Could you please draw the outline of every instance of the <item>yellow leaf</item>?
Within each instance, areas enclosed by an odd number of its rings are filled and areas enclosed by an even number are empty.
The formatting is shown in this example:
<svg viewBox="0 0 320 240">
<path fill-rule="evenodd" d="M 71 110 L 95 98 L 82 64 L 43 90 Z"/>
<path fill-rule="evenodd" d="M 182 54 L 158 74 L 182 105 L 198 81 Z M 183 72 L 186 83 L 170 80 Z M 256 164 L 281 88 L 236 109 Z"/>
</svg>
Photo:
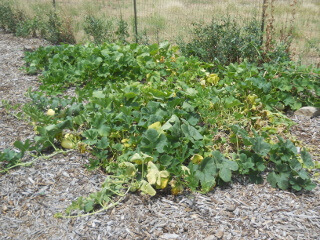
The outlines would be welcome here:
<svg viewBox="0 0 320 240">
<path fill-rule="evenodd" d="M 149 163 L 148 161 L 148 173 L 146 177 L 147 177 L 149 183 L 152 184 L 156 184 L 156 183 L 160 185 L 161 184 L 160 173 L 157 167 L 154 163 L 150 161 Z"/>
<path fill-rule="evenodd" d="M 126 143 L 130 140 L 128 139 L 124 138 L 126 139 L 122 139 L 121 142 L 122 143 Z"/>
<path fill-rule="evenodd" d="M 200 82 L 200 85 L 204 87 L 205 87 L 206 83 L 206 82 L 203 78 Z"/>
<path fill-rule="evenodd" d="M 181 168 L 185 175 L 186 173 L 189 174 L 190 174 L 190 169 L 187 167 L 183 165 L 182 167 L 181 165 Z"/>
<path fill-rule="evenodd" d="M 191 159 L 192 163 L 197 164 L 201 163 L 203 159 L 203 157 L 201 155 L 197 154 L 196 154 L 192 156 Z"/>
<path fill-rule="evenodd" d="M 161 183 L 160 174 L 158 170 L 159 169 L 149 169 L 148 172 L 147 176 L 146 176 L 149 183 L 152 184 L 152 185 L 157 183 L 158 179 L 160 180 L 159 183 Z"/>
<path fill-rule="evenodd" d="M 161 178 L 161 182 L 160 185 L 156 185 L 156 186 L 158 189 L 162 189 L 166 188 L 169 180 L 169 178 Z"/>
<path fill-rule="evenodd" d="M 161 131 L 161 123 L 160 122 L 156 122 L 148 126 L 148 129 L 154 129 L 158 131 Z"/>
<path fill-rule="evenodd" d="M 143 153 L 139 154 L 140 153 L 136 153 L 131 157 L 130 161 L 133 162 L 135 162 L 137 164 L 143 164 L 153 160 L 153 157 L 152 157 L 148 155 Z"/>
<path fill-rule="evenodd" d="M 151 185 L 151 184 L 144 180 L 142 180 L 141 183 L 140 190 L 145 193 L 152 196 L 156 195 L 156 191 Z"/>
<path fill-rule="evenodd" d="M 125 174 L 128 176 L 133 176 L 135 175 L 137 170 L 136 169 L 134 165 L 135 164 L 133 164 L 129 162 L 124 162 L 120 164 L 120 167 L 125 168 Z"/>
<path fill-rule="evenodd" d="M 131 144 L 125 143 L 123 144 L 124 148 L 128 148 L 132 145 Z"/>
<path fill-rule="evenodd" d="M 181 184 L 177 184 L 173 187 L 172 187 L 171 191 L 172 195 L 177 195 L 183 192 L 183 190 L 184 190 L 182 185 Z"/>
<path fill-rule="evenodd" d="M 169 180 L 170 174 L 168 171 L 164 170 L 162 171 L 160 171 L 160 184 L 157 183 L 156 187 L 162 189 L 166 188 L 167 185 Z"/>
<path fill-rule="evenodd" d="M 210 74 L 207 78 L 207 82 L 212 84 L 215 85 L 219 82 L 220 79 L 217 74 Z"/>
<path fill-rule="evenodd" d="M 170 176 L 170 174 L 167 170 L 159 171 L 157 167 L 154 163 L 150 162 L 148 164 L 148 172 L 147 177 L 146 175 L 148 181 L 151 185 L 155 184 L 157 188 L 161 188 L 162 189 L 166 187 Z"/>
<path fill-rule="evenodd" d="M 171 175 L 170 174 L 168 171 L 164 170 L 162 171 L 160 171 L 160 177 L 163 178 L 167 178 Z"/>
<path fill-rule="evenodd" d="M 257 99 L 257 95 L 253 94 L 252 95 L 248 95 L 247 97 L 247 101 L 251 104 L 254 104 L 256 99 Z"/>
</svg>

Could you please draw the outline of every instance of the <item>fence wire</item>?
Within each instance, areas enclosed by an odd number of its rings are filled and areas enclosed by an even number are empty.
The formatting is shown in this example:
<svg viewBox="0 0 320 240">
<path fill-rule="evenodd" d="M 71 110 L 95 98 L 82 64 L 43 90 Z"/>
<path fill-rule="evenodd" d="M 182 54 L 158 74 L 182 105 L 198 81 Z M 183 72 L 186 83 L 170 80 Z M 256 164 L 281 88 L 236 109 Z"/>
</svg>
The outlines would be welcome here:
<svg viewBox="0 0 320 240">
<path fill-rule="evenodd" d="M 262 9 L 264 0 L 158 0 L 136 0 L 137 14 L 137 30 L 140 41 L 145 40 L 145 43 L 149 43 L 160 42 L 166 40 L 176 43 L 178 39 L 188 41 L 191 37 L 192 23 L 208 24 L 214 18 L 219 19 L 227 17 L 235 18 L 241 24 L 254 17 L 261 22 Z M 294 41 L 292 50 L 298 55 L 308 55 L 312 62 L 318 61 L 319 57 L 320 28 L 319 7 L 319 0 L 267 0 L 269 7 L 267 10 L 267 18 L 274 14 L 274 27 L 278 38 L 283 32 L 288 30 L 293 22 L 292 34 Z M 77 29 L 81 29 L 81 25 L 85 16 L 90 14 L 107 21 L 111 19 L 115 20 L 121 18 L 127 22 L 129 27 L 129 32 L 132 42 L 135 38 L 135 29 L 134 0 L 55 0 L 56 7 L 65 11 L 76 24 Z M 28 6 L 34 6 L 37 4 L 48 5 L 53 4 L 53 0 L 28 0 Z M 270 8 L 271 2 L 275 5 L 273 14 Z M 80 37 L 85 34 L 80 30 Z"/>
<path fill-rule="evenodd" d="M 228 0 L 224 1 L 214 0 L 136 0 L 137 14 L 137 29 L 139 35 L 148 37 L 151 42 L 159 42 L 165 40 L 169 40 L 173 41 L 180 37 L 185 38 L 188 34 L 193 23 L 209 23 L 213 17 L 225 17 L 230 15 L 236 18 L 243 20 L 252 16 L 259 17 L 262 9 L 262 0 Z M 128 22 L 134 34 L 135 21 L 134 10 L 134 0 L 77 0 L 55 0 L 55 4 L 63 9 L 64 7 L 76 9 L 82 14 L 87 14 L 90 12 L 108 18 L 121 18 Z M 32 0 L 35 1 L 46 1 L 44 0 Z"/>
</svg>

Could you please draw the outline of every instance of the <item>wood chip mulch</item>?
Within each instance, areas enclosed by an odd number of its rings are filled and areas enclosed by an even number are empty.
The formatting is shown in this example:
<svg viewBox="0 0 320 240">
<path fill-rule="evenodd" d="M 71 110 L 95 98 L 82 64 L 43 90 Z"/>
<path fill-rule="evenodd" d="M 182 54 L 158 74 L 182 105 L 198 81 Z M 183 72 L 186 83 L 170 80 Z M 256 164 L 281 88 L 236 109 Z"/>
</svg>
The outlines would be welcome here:
<svg viewBox="0 0 320 240">
<path fill-rule="evenodd" d="M 136 194 L 132 194 L 116 207 L 105 212 L 85 217 L 72 219 L 58 219 L 53 217 L 55 213 L 62 211 L 74 200 L 98 189 L 105 177 L 101 171 L 89 172 L 83 165 L 88 162 L 88 156 L 74 152 L 70 152 L 66 155 L 57 155 L 47 160 L 39 160 L 30 167 L 24 167 L 13 169 L 9 173 L 0 175 L 0 239 L 42 239 L 181 239 L 204 239 L 208 240 L 219 239 L 308 239 L 312 240 L 320 239 L 320 186 L 310 192 L 304 192 L 294 193 L 271 188 L 268 183 L 256 185 L 236 181 L 232 184 L 224 188 L 217 188 L 212 192 L 206 195 L 187 193 L 181 196 L 161 196 L 150 198 Z M 37 89 L 38 83 L 36 76 L 28 76 L 20 69 L 23 65 L 23 50 L 29 46 L 36 47 L 49 44 L 42 40 L 36 39 L 22 39 L 0 32 L 0 99 L 8 101 L 12 104 L 25 103 L 27 99 L 24 95 L 28 88 Z M 11 146 L 14 141 L 18 139 L 34 138 L 32 127 L 25 122 L 14 117 L 5 110 L 5 106 L 0 103 L 0 150 Z M 292 131 L 302 141 L 311 145 L 316 149 L 312 153 L 318 160 L 320 141 L 320 117 L 312 119 L 295 119 L 298 124 Z"/>
</svg>

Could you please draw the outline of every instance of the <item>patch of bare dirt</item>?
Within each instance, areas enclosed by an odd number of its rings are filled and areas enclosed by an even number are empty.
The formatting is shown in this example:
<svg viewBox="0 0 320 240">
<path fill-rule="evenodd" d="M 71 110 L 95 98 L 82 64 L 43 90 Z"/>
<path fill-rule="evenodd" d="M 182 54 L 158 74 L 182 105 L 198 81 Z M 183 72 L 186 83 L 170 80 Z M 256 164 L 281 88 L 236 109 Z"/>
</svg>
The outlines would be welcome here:
<svg viewBox="0 0 320 240">
<path fill-rule="evenodd" d="M 271 188 L 267 183 L 256 185 L 235 182 L 231 186 L 224 188 L 218 188 L 214 191 L 206 195 L 196 194 L 187 194 L 180 196 L 162 196 L 150 198 L 131 193 L 128 198 L 114 208 L 98 214 L 76 219 L 54 219 L 54 214 L 63 210 L 74 200 L 98 189 L 105 177 L 101 171 L 90 172 L 82 166 L 89 161 L 87 155 L 74 152 L 70 152 L 66 155 L 56 155 L 48 160 L 38 160 L 33 166 L 14 169 L 6 174 L 0 175 L 0 239 L 100 239 L 257 239 L 319 239 L 320 233 L 320 191 L 319 186 L 311 192 L 302 192 L 298 194 Z M 28 101 L 24 95 L 28 88 L 37 89 L 38 83 L 36 76 L 28 76 L 20 69 L 23 65 L 23 49 L 27 46 L 34 46 L 47 45 L 44 41 L 36 39 L 21 39 L 8 34 L 0 33 L 0 100 L 8 100 L 11 104 L 22 103 Z M 10 146 L 17 139 L 33 138 L 32 128 L 26 123 L 14 117 L 6 111 L 4 105 L 0 106 L 0 150 Z M 319 118 L 306 120 L 297 120 L 299 125 L 292 131 L 304 142 L 319 146 Z M 318 149 L 315 153 L 320 154 Z"/>
</svg>

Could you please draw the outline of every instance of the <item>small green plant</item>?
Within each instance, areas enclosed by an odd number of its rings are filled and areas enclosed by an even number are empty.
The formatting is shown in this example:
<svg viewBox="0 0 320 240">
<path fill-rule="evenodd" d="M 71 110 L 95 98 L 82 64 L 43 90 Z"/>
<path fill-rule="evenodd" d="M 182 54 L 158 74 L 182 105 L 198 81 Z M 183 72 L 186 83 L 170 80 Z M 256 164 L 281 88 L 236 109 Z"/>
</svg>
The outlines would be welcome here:
<svg viewBox="0 0 320 240">
<path fill-rule="evenodd" d="M 137 38 L 137 42 L 142 45 L 150 45 L 150 39 L 146 29 L 144 29 L 144 30 L 139 33 L 141 34 L 138 34 Z"/>
<path fill-rule="evenodd" d="M 14 5 L 10 2 L 0 3 L 0 27 L 8 32 L 14 33 L 18 36 L 27 37 L 31 36 L 34 37 L 42 37 L 55 44 L 62 43 L 75 43 L 75 39 L 73 34 L 73 30 L 71 26 L 71 20 L 66 17 L 62 17 L 56 10 L 52 10 L 48 12 L 45 18 L 42 15 L 41 17 L 37 15 L 33 17 L 29 17 L 25 15 L 24 11 L 14 7 Z"/>
<path fill-rule="evenodd" d="M 67 18 L 62 18 L 54 9 L 47 14 L 47 22 L 45 22 L 45 32 L 44 37 L 49 41 L 55 44 L 66 43 L 75 43 L 75 39 L 73 33 L 71 25 L 71 20 Z"/>
<path fill-rule="evenodd" d="M 10 2 L 6 1 L 5 2 L 0 4 L 0 27 L 6 31 L 8 32 L 15 33 L 18 27 L 20 22 L 24 21 L 26 18 L 25 14 L 21 11 L 14 8 L 14 7 Z"/>
<path fill-rule="evenodd" d="M 42 22 L 38 16 L 33 17 L 35 18 L 30 19 L 28 18 L 23 21 L 19 22 L 19 23 L 16 30 L 16 36 L 27 37 L 42 37 L 46 36 L 44 34 L 45 24 L 43 21 Z"/>
<path fill-rule="evenodd" d="M 290 188 L 299 191 L 302 189 L 313 189 L 316 185 L 311 181 L 306 168 L 313 168 L 314 164 L 309 153 L 303 150 L 299 156 L 296 147 L 290 140 L 285 140 L 278 136 L 278 142 L 274 144 L 270 144 L 261 136 L 254 132 L 254 137 L 250 137 L 249 134 L 238 126 L 233 126 L 232 129 L 240 138 L 245 148 L 250 146 L 248 150 L 240 150 L 239 160 L 240 172 L 242 174 L 248 175 L 252 182 L 261 182 L 262 180 L 261 173 L 268 169 L 269 172 L 267 178 L 268 182 L 274 187 L 278 187 L 285 190 Z"/>
<path fill-rule="evenodd" d="M 112 34 L 114 26 L 113 25 L 113 21 L 109 20 L 110 21 L 103 21 L 105 20 L 99 18 L 92 15 L 90 15 L 85 17 L 84 23 L 83 27 L 85 32 L 88 36 L 92 37 L 94 42 L 98 44 L 99 44 L 105 41 L 110 41 L 111 38 L 112 40 Z M 123 35 L 125 32 L 125 26 L 123 23 L 119 23 L 119 27 L 118 31 L 122 33 Z"/>
<path fill-rule="evenodd" d="M 128 25 L 126 21 L 124 21 L 122 17 L 118 20 L 117 21 L 111 20 L 104 20 L 95 16 L 91 15 L 89 15 L 85 17 L 85 18 L 83 26 L 86 34 L 93 39 L 93 43 L 100 44 L 104 42 L 116 42 L 127 43 L 127 40 L 129 36 L 128 29 Z"/>
<path fill-rule="evenodd" d="M 117 23 L 118 25 L 116 32 L 115 30 L 115 35 L 117 40 L 122 43 L 127 43 L 127 38 L 130 36 L 128 30 L 128 23 L 126 21 L 125 22 L 121 16 L 120 21 L 119 19 Z"/>
</svg>

